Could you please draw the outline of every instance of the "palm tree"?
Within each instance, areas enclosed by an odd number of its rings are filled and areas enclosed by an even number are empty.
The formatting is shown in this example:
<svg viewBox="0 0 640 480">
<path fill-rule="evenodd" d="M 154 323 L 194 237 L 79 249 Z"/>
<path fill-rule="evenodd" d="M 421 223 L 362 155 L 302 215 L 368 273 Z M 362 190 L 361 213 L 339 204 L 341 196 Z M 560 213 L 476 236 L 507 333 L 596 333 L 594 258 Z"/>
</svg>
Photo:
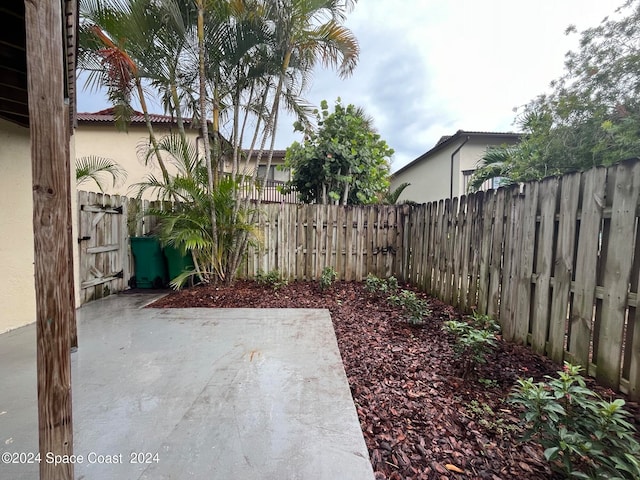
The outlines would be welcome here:
<svg viewBox="0 0 640 480">
<path fill-rule="evenodd" d="M 107 87 L 110 96 L 126 118 L 132 96 L 135 92 L 148 120 L 144 89 L 149 86 L 158 91 L 167 111 L 176 116 L 179 134 L 184 138 L 182 157 L 189 157 L 183 125 L 183 115 L 186 110 L 199 122 L 204 145 L 203 165 L 207 195 L 214 196 L 219 186 L 218 167 L 225 145 L 221 131 L 223 122 L 231 123 L 232 181 L 250 174 L 252 182 L 264 181 L 257 178 L 258 166 L 263 156 L 267 155 L 267 172 L 271 166 L 279 111 L 282 105 L 296 113 L 302 122 L 307 122 L 311 110 L 301 98 L 309 75 L 317 63 L 338 67 L 340 75 L 346 76 L 354 69 L 358 56 L 358 44 L 352 33 L 340 24 L 355 2 L 351 0 L 196 0 L 189 2 L 174 0 L 82 0 L 83 66 L 93 72 L 92 80 Z M 243 234 L 232 238 L 227 279 L 231 281 L 247 245 L 248 237 Z M 166 170 L 161 153 L 162 147 L 153 134 L 151 123 L 147 121 L 152 148 L 149 156 L 157 157 L 163 177 L 159 182 L 170 186 L 174 180 Z M 219 251 L 219 222 L 215 208 L 210 208 L 211 252 L 213 262 Z M 245 160 L 245 170 L 240 169 L 242 146 L 248 127 L 252 122 L 255 126 Z M 237 201 L 233 206 L 232 224 L 240 224 L 239 219 L 248 210 L 248 203 Z M 180 193 L 169 187 L 175 200 Z"/>
<path fill-rule="evenodd" d="M 151 209 L 149 214 L 158 218 L 159 222 L 158 235 L 162 243 L 176 247 L 183 255 L 190 251 L 196 268 L 192 272 L 187 272 L 172 280 L 173 288 L 180 288 L 188 278 L 195 276 L 202 282 L 225 281 L 235 276 L 235 272 L 229 269 L 230 264 L 228 260 L 235 237 L 241 234 L 248 236 L 250 242 L 254 242 L 256 237 L 254 225 L 248 221 L 252 210 L 239 209 L 239 214 L 234 215 L 236 208 L 238 184 L 229 177 L 222 179 L 213 193 L 209 192 L 207 170 L 194 145 L 178 134 L 174 134 L 159 138 L 158 146 L 177 171 L 176 175 L 170 175 L 169 182 L 149 175 L 145 181 L 137 184 L 139 197 L 150 190 L 161 200 L 178 200 L 169 208 Z M 217 223 L 214 229 L 211 223 L 213 218 Z M 212 216 L 211 210 L 216 211 Z"/>
<path fill-rule="evenodd" d="M 114 187 L 125 180 L 127 176 L 127 172 L 116 162 L 111 159 L 98 156 L 85 156 L 76 160 L 75 172 L 76 178 L 76 185 L 79 186 L 87 182 L 93 181 L 97 185 L 101 192 L 104 192 L 104 176 L 110 176 Z"/>
<path fill-rule="evenodd" d="M 478 168 L 473 174 L 468 186 L 469 192 L 474 192 L 480 189 L 485 181 L 500 177 L 501 183 L 505 185 L 515 182 L 512 178 L 513 159 L 518 150 L 518 146 L 505 146 L 488 149 L 480 161 Z"/>
<path fill-rule="evenodd" d="M 168 172 L 159 151 L 150 118 L 143 81 L 145 73 L 151 69 L 144 68 L 158 59 L 158 55 L 148 55 L 157 49 L 158 43 L 154 32 L 159 30 L 157 10 L 152 9 L 154 4 L 148 0 L 80 0 L 80 16 L 81 22 L 79 30 L 80 46 L 78 58 L 79 68 L 88 73 L 87 84 L 96 88 L 101 86 L 106 88 L 108 97 L 114 107 L 114 113 L 117 128 L 126 129 L 133 110 L 131 103 L 134 91 L 145 119 L 150 141 L 154 148 L 155 158 L 162 172 L 164 178 L 168 180 Z"/>
<path fill-rule="evenodd" d="M 271 166 L 276 137 L 276 132 L 281 101 L 284 100 L 286 106 L 304 117 L 304 109 L 300 111 L 298 101 L 307 83 L 308 76 L 319 61 L 327 67 L 337 67 L 341 77 L 347 77 L 356 66 L 359 54 L 359 45 L 352 32 L 340 24 L 354 5 L 356 1 L 344 0 L 278 0 L 264 4 L 264 18 L 271 28 L 271 36 L 269 46 L 272 69 L 274 79 L 267 77 L 265 83 L 263 110 L 267 96 L 272 96 L 273 100 L 262 133 L 262 138 L 256 157 L 252 182 L 258 180 L 259 186 L 264 182 Z M 268 153 L 264 179 L 257 179 L 258 166 L 266 149 Z M 237 264 L 240 260 L 240 255 L 245 249 L 245 244 L 234 246 L 237 253 L 233 260 Z M 256 146 L 257 135 L 255 134 L 246 159 L 248 165 Z M 266 148 L 269 138 L 271 144 Z"/>
</svg>

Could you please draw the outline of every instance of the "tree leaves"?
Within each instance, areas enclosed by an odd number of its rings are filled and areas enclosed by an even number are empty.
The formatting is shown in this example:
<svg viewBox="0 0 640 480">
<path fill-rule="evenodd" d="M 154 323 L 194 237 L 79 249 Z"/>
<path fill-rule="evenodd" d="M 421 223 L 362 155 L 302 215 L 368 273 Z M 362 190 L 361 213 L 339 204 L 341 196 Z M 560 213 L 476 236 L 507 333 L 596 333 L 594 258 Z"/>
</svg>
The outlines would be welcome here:
<svg viewBox="0 0 640 480">
<path fill-rule="evenodd" d="M 372 130 L 371 121 L 362 110 L 353 105 L 343 106 L 339 98 L 332 113 L 325 99 L 321 103 L 322 110 L 316 114 L 318 126 L 317 130 L 306 130 L 307 138 L 303 144 L 296 142 L 287 150 L 286 165 L 294 171 L 289 187 L 298 191 L 301 200 L 305 202 L 355 204 L 363 204 L 372 203 L 389 188 L 389 159 L 393 153 L 384 140 Z"/>
</svg>

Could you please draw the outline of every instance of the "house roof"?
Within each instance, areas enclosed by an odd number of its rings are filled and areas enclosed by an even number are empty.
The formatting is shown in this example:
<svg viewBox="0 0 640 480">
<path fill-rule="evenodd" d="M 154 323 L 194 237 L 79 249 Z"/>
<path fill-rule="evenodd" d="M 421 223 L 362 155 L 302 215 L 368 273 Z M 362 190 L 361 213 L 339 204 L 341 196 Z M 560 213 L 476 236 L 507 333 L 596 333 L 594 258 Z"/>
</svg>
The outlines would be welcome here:
<svg viewBox="0 0 640 480">
<path fill-rule="evenodd" d="M 91 113 L 85 112 L 79 112 L 76 119 L 80 122 L 111 123 L 115 122 L 114 109 L 112 108 L 108 108 L 100 111 Z M 149 116 L 152 123 L 157 124 L 176 124 L 176 118 L 172 116 L 150 113 Z M 131 124 L 145 124 L 144 113 L 134 110 L 131 119 Z M 185 119 L 185 123 L 190 123 L 191 119 Z"/>
<path fill-rule="evenodd" d="M 493 132 L 471 131 L 458 130 L 454 135 L 448 136 L 442 136 L 438 141 L 435 146 L 409 163 L 393 173 L 394 176 L 410 168 L 416 164 L 428 158 L 434 154 L 446 148 L 456 144 L 457 142 L 466 138 L 479 138 L 494 139 L 515 140 L 519 140 L 522 135 L 523 134 L 511 132 Z"/>
<path fill-rule="evenodd" d="M 113 108 L 109 108 L 100 111 L 91 113 L 87 112 L 77 112 L 77 119 L 79 123 L 92 124 L 101 124 L 106 125 L 113 124 L 115 120 Z M 157 114 L 149 114 L 151 122 L 155 124 L 174 125 L 176 124 L 176 120 L 173 116 Z M 146 123 L 142 112 L 134 111 L 130 123 L 143 125 Z M 287 150 L 273 150 L 273 158 L 278 159 L 284 159 Z M 184 121 L 189 124 L 192 120 L 189 118 Z M 262 157 L 266 160 L 265 156 Z"/>
</svg>

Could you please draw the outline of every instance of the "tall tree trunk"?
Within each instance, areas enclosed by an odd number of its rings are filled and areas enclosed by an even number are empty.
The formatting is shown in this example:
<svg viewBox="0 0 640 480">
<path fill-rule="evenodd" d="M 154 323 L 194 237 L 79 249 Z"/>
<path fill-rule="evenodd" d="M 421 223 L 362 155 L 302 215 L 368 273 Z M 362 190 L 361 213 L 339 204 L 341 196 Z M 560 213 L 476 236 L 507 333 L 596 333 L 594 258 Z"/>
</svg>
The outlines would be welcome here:
<svg viewBox="0 0 640 480">
<path fill-rule="evenodd" d="M 199 83 L 200 95 L 199 104 L 200 108 L 201 128 L 204 146 L 208 185 L 208 194 L 213 197 L 214 187 L 214 177 L 212 167 L 206 111 L 206 84 L 205 63 L 204 40 L 204 0 L 195 0 L 198 13 L 197 22 L 198 51 L 199 71 Z M 212 200 L 210 213 L 211 219 L 212 247 L 211 260 L 215 269 L 218 265 L 218 238 L 215 207 Z"/>
<path fill-rule="evenodd" d="M 277 127 L 279 104 L 283 89 L 287 69 L 288 70 L 291 57 L 291 51 L 289 48 L 285 54 L 275 93 L 273 104 L 265 129 L 256 161 L 256 168 L 252 177 L 252 181 L 256 182 L 258 167 L 261 159 L 269 136 L 271 136 L 271 140 L 266 169 L 265 178 L 271 166 L 275 141 L 275 132 Z M 233 262 L 231 262 L 228 281 L 232 281 L 241 259 L 247 247 L 248 241 L 248 232 L 243 232 L 238 246 L 233 253 Z M 259 188 L 257 203 L 261 203 L 263 188 Z M 253 211 L 251 222 L 255 221 L 257 215 L 257 211 Z M 264 187 L 263 182 L 260 186 Z"/>
</svg>

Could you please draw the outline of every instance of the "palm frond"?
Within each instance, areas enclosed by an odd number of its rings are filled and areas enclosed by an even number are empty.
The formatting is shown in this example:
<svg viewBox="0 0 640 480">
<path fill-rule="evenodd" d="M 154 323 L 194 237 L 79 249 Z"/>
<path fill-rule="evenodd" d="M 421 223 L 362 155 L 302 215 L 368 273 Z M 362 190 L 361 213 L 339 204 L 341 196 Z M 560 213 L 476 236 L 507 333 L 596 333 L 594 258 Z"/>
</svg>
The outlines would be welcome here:
<svg viewBox="0 0 640 480">
<path fill-rule="evenodd" d="M 75 170 L 76 184 L 81 185 L 87 182 L 94 181 L 102 193 L 104 190 L 104 183 L 105 177 L 111 177 L 113 187 L 125 181 L 127 176 L 127 172 L 123 167 L 113 160 L 108 158 L 92 155 L 82 157 L 76 160 Z"/>
</svg>

